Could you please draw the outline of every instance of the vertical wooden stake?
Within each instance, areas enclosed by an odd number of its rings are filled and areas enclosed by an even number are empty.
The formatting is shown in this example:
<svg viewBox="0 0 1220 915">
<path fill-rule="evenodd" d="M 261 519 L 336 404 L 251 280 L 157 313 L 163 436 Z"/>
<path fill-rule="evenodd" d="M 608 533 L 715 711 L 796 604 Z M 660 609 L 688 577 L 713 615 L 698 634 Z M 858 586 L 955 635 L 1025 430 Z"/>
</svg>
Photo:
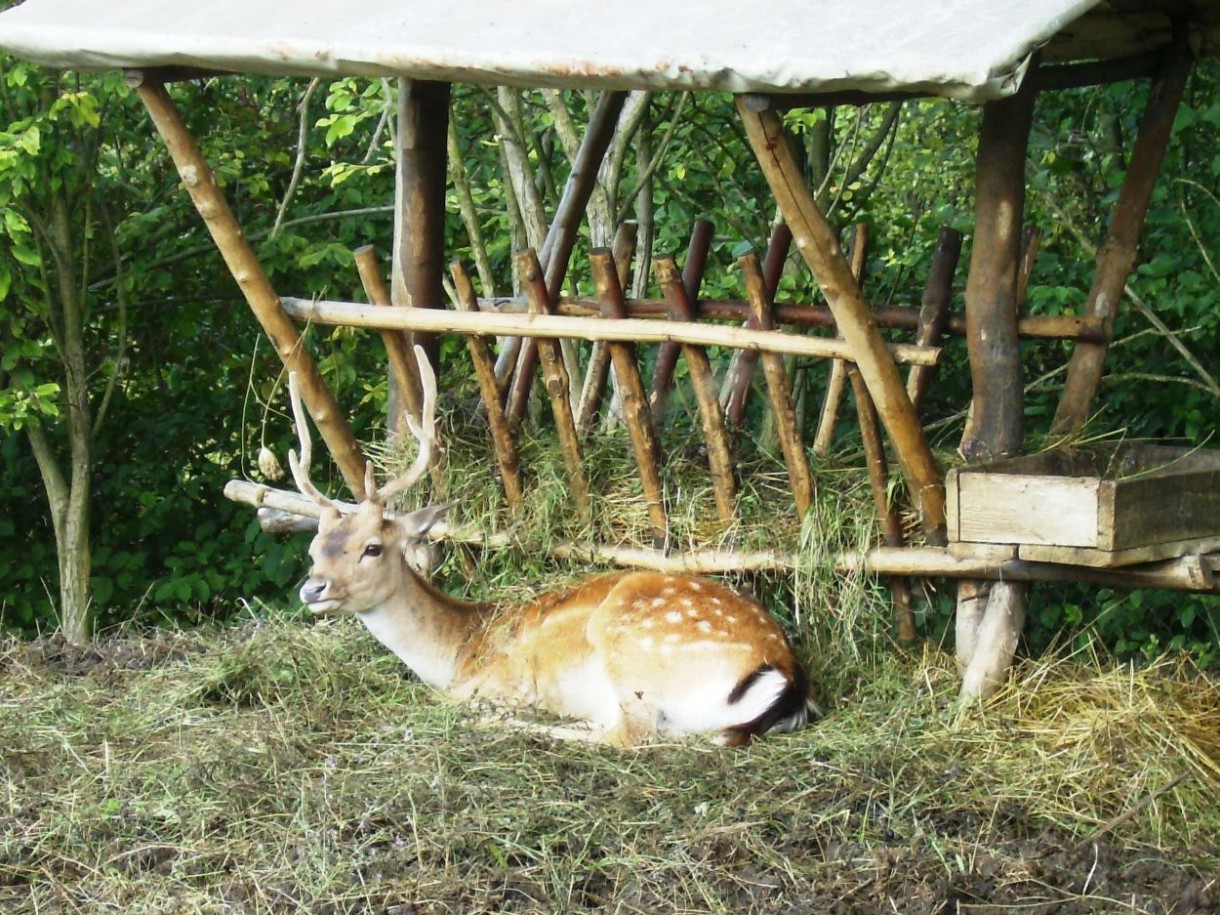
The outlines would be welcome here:
<svg viewBox="0 0 1220 915">
<path fill-rule="evenodd" d="M 481 396 L 488 414 L 488 420 L 501 479 L 510 511 L 514 515 L 520 512 L 523 502 L 518 456 L 509 426 L 503 411 L 496 382 L 494 363 L 486 338 L 480 335 L 470 334 L 465 339 L 471 355 Z M 477 298 L 469 277 L 459 261 L 453 261 L 450 269 L 457 293 L 459 307 L 465 311 L 478 311 Z"/>
<path fill-rule="evenodd" d="M 783 452 L 798 516 L 803 519 L 813 503 L 813 483 L 797 425 L 783 355 L 765 351 L 761 356 L 780 443 Z M 741 257 L 738 262 L 743 272 L 747 295 L 754 319 L 760 330 L 774 330 L 773 305 L 767 292 L 757 255 L 750 253 Z"/>
<path fill-rule="evenodd" d="M 758 359 L 758 352 L 753 350 L 738 350 L 733 356 L 726 385 L 728 393 L 727 422 L 735 428 L 740 428 L 744 422 L 753 373 Z M 766 293 L 774 301 L 792 239 L 792 233 L 785 223 L 780 222 L 773 229 L 763 263 L 763 270 Z M 752 316 L 742 325 L 749 329 L 758 329 Z"/>
<path fill-rule="evenodd" d="M 618 383 L 624 420 L 631 438 L 653 529 L 654 548 L 663 549 L 668 541 L 668 523 L 660 471 L 660 448 L 650 413 L 648 397 L 639 373 L 635 344 L 611 342 L 607 344 Z M 620 276 L 611 253 L 605 249 L 596 249 L 589 255 L 602 317 L 609 321 L 626 317 Z"/>
<path fill-rule="evenodd" d="M 857 289 L 835 234 L 814 200 L 785 135 L 779 116 L 773 111 L 753 112 L 740 95 L 735 101 L 749 141 L 801 253 L 812 270 L 835 317 L 839 331 L 851 348 L 897 455 L 907 487 L 918 510 L 929 542 L 938 545 L 945 542 L 945 495 L 943 481 L 897 369 L 870 314 L 870 308 Z"/>
<path fill-rule="evenodd" d="M 812 449 L 817 456 L 824 457 L 829 454 L 834 432 L 845 387 L 847 366 L 844 360 L 834 359 L 831 363 L 825 394 Z M 869 234 L 868 225 L 858 222 L 853 228 L 850 268 L 858 286 L 862 290 Z"/>
<path fill-rule="evenodd" d="M 297 373 L 303 399 L 349 488 L 358 501 L 364 497 L 364 476 L 366 460 L 341 411 L 304 346 L 293 321 L 283 310 L 278 296 L 252 250 L 216 182 L 215 177 L 162 84 L 142 81 L 136 88 L 172 158 L 181 179 L 250 307 L 288 371 Z"/>
<path fill-rule="evenodd" d="M 686 297 L 691 306 L 691 314 L 681 316 L 686 320 L 693 320 L 694 304 L 697 300 L 714 230 L 713 224 L 705 218 L 695 221 L 690 238 L 687 256 L 682 275 L 682 282 Z M 651 408 L 654 421 L 659 429 L 663 424 L 667 408 L 668 396 L 678 355 L 681 350 L 680 343 L 666 342 L 659 346 L 655 359 L 651 391 Z"/>
<path fill-rule="evenodd" d="M 396 138 L 395 213 L 391 279 L 391 300 L 394 306 L 444 308 L 443 276 L 445 267 L 445 203 L 447 174 L 447 144 L 450 83 L 400 79 L 398 83 L 398 126 Z M 437 368 L 437 342 L 433 334 L 416 334 L 412 341 L 423 346 L 433 367 Z M 391 403 L 391 411 L 397 411 L 396 403 Z"/>
<path fill-rule="evenodd" d="M 899 513 L 888 499 L 889 471 L 878 416 L 859 371 L 853 365 L 847 365 L 846 374 L 852 386 L 874 504 L 880 520 L 883 541 L 887 547 L 903 547 L 904 539 Z M 893 602 L 898 637 L 901 642 L 913 642 L 917 636 L 911 586 L 907 577 L 891 576 L 888 581 Z"/>
<path fill-rule="evenodd" d="M 939 234 L 937 246 L 932 259 L 930 272 L 922 295 L 916 341 L 919 345 L 937 345 L 948 321 L 953 279 L 960 256 L 962 233 L 950 228 L 942 228 Z M 907 390 L 914 406 L 919 411 L 935 370 L 935 366 L 911 366 L 907 377 Z"/>
<path fill-rule="evenodd" d="M 403 393 L 409 411 L 414 417 L 419 418 L 422 405 L 422 397 L 415 359 L 408 336 L 400 331 L 383 330 L 382 335 L 388 358 L 392 378 L 399 391 Z M 375 305 L 386 307 L 391 306 L 391 300 L 374 247 L 370 244 L 356 248 L 353 252 L 359 276 L 369 302 Z M 389 431 L 394 435 L 401 435 L 406 429 L 405 422 Z"/>
<path fill-rule="evenodd" d="M 545 267 L 544 285 L 551 303 L 558 301 L 582 218 L 596 183 L 598 171 L 613 138 L 617 123 L 628 94 L 624 91 L 603 91 L 592 113 L 555 214 L 538 258 Z M 531 339 L 524 342 L 509 397 L 509 415 L 516 424 L 523 420 L 537 362 L 537 344 Z"/>
<path fill-rule="evenodd" d="M 599 412 L 610 369 L 610 353 L 605 341 L 595 341 L 592 347 L 577 412 L 577 432 L 583 438 L 588 434 Z M 618 226 L 612 248 L 612 254 L 616 267 L 620 290 L 627 289 L 631 263 L 634 257 L 638 225 L 633 222 L 623 222 Z"/>
<path fill-rule="evenodd" d="M 558 437 L 577 510 L 585 521 L 591 520 L 591 507 L 588 483 L 576 430 L 569 392 L 569 379 L 557 340 L 546 338 L 537 338 L 538 350 L 541 359 L 546 390 L 550 399 Z M 528 249 L 516 255 L 518 271 L 529 301 L 529 309 L 532 314 L 551 314 L 550 300 L 545 285 L 542 269 L 533 250 Z"/>
<path fill-rule="evenodd" d="M 977 154 L 975 230 L 965 294 L 968 350 L 973 384 L 972 409 L 960 449 L 969 461 L 991 460 L 1018 450 L 1022 442 L 1023 420 L 1022 372 L 1017 327 L 1017 291 L 1020 266 L 1027 147 L 1036 93 L 1029 73 L 1016 96 L 985 104 Z M 959 586 L 955 629 L 960 658 L 970 653 L 964 668 L 960 698 L 964 703 L 982 699 L 999 687 L 1010 666 L 1023 619 L 1028 586 L 1004 582 L 979 585 L 963 581 Z"/>
<path fill-rule="evenodd" d="M 687 364 L 697 403 L 708 453 L 709 467 L 718 516 L 722 524 L 729 525 L 735 517 L 735 488 L 732 463 L 725 426 L 708 357 L 704 348 L 698 345 L 682 344 L 682 354 Z M 653 260 L 654 274 L 674 320 L 695 320 L 695 313 L 673 259 L 669 257 L 660 257 Z"/>
</svg>

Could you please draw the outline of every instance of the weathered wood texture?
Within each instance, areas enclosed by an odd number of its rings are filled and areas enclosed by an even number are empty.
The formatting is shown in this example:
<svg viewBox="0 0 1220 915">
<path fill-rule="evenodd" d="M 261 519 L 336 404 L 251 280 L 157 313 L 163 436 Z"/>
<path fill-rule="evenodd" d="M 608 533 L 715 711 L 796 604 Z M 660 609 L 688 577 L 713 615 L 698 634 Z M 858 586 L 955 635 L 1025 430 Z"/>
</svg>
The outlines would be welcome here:
<svg viewBox="0 0 1220 915">
<path fill-rule="evenodd" d="M 749 350 L 743 350 L 736 353 L 731 363 L 729 377 L 726 384 L 730 393 L 726 410 L 726 421 L 735 428 L 739 428 L 744 424 L 746 408 L 753 374 L 757 361 L 757 353 Z M 774 300 L 792 240 L 792 234 L 786 224 L 780 223 L 773 228 L 763 263 L 763 273 L 767 295 Z M 757 329 L 752 314 L 743 325 L 748 329 Z M 743 304 L 749 309 L 749 302 Z"/>
<path fill-rule="evenodd" d="M 576 508 L 585 521 L 592 517 L 588 482 L 576 429 L 569 391 L 569 378 L 558 343 L 554 338 L 542 337 L 537 340 L 546 391 L 550 400 L 558 438 Z M 517 253 L 517 270 L 530 301 L 531 312 L 536 315 L 546 315 L 550 307 L 542 269 L 533 249 Z"/>
<path fill-rule="evenodd" d="M 357 303 L 282 297 L 283 309 L 294 318 L 321 324 L 357 327 L 425 330 L 450 333 L 614 340 L 637 343 L 675 341 L 705 346 L 714 345 L 815 357 L 856 358 L 850 343 L 842 340 L 659 319 L 628 318 L 621 321 L 609 322 L 596 318 L 488 312 L 471 313 L 428 309 L 381 309 Z M 935 364 L 941 356 L 941 349 L 934 347 L 919 347 L 908 344 L 883 345 L 897 362 L 907 364 Z"/>
<path fill-rule="evenodd" d="M 639 373 L 636 350 L 633 343 L 607 343 L 618 383 L 624 420 L 631 438 L 652 528 L 654 547 L 663 548 L 668 540 L 668 521 L 660 472 L 661 450 L 650 412 L 648 396 Z M 604 249 L 591 251 L 590 260 L 597 293 L 603 304 L 603 317 L 609 320 L 621 319 L 624 313 L 622 284 L 612 253 Z"/>
<path fill-rule="evenodd" d="M 422 404 L 422 395 L 410 339 L 402 331 L 384 330 L 382 334 L 393 383 L 402 394 L 408 409 L 414 417 L 419 418 Z M 391 295 L 385 281 L 375 249 L 371 244 L 354 249 L 353 254 L 359 276 L 367 298 L 371 304 L 381 307 L 391 307 Z M 393 424 L 389 427 L 394 434 L 401 436 L 407 432 L 405 423 L 397 421 L 399 417 L 391 417 Z"/>
<path fill-rule="evenodd" d="M 897 369 L 870 314 L 869 306 L 860 294 L 831 227 L 816 204 L 791 149 L 778 116 L 772 112 L 752 113 L 739 97 L 737 105 L 749 141 L 801 253 L 819 283 L 844 338 L 856 360 L 896 452 L 908 488 L 930 543 L 941 543 L 944 539 L 944 488 L 941 476 Z"/>
<path fill-rule="evenodd" d="M 698 318 L 694 304 L 697 300 L 714 232 L 714 225 L 706 219 L 699 219 L 693 226 L 682 274 L 682 282 L 685 293 L 685 306 L 683 314 L 675 315 L 671 306 L 670 319 L 693 321 Z M 668 342 L 660 344 L 655 358 L 651 389 L 651 402 L 653 417 L 659 428 L 663 424 L 667 409 L 668 398 L 678 357 L 681 350 L 680 344 Z"/>
<path fill-rule="evenodd" d="M 399 79 L 397 112 L 395 220 L 391 272 L 391 301 L 397 306 L 438 308 L 444 301 L 443 276 L 445 265 L 444 234 L 447 169 L 447 130 L 451 87 L 449 83 Z M 433 366 L 437 365 L 437 344 L 432 334 L 415 334 L 414 342 L 423 346 Z"/>
<path fill-rule="evenodd" d="M 735 486 L 732 460 L 724 421 L 708 356 L 702 346 L 684 342 L 681 346 L 682 355 L 686 362 L 695 396 L 708 455 L 709 468 L 718 518 L 726 527 L 735 517 Z M 653 260 L 654 275 L 662 292 L 671 306 L 671 312 L 677 320 L 690 320 L 684 316 L 693 314 L 686 288 L 672 258 L 660 257 Z"/>
<path fill-rule="evenodd" d="M 1021 240 L 1025 187 L 1025 160 L 1036 92 L 1024 86 L 1015 96 L 984 105 L 976 168 L 975 230 L 965 294 L 968 349 L 973 390 L 972 409 L 960 447 L 968 461 L 993 460 L 1019 451 L 1023 433 L 1023 393 L 1021 359 L 1017 330 L 1017 284 L 1021 253 Z"/>
<path fill-rule="evenodd" d="M 582 437 L 586 436 L 592 427 L 600 409 L 609 374 L 611 361 L 608 345 L 605 341 L 594 341 L 586 371 L 586 375 L 577 410 L 577 431 Z M 634 222 L 623 222 L 618 227 L 612 247 L 612 254 L 616 268 L 619 288 L 625 290 L 628 286 L 632 262 L 635 253 L 638 225 Z M 623 309 L 625 318 L 626 308 L 624 303 Z"/>
<path fill-rule="evenodd" d="M 544 269 L 544 282 L 551 308 L 558 301 L 582 219 L 595 186 L 599 169 L 612 140 L 627 94 L 622 91 L 606 91 L 601 94 L 592 112 L 555 214 L 540 251 L 538 258 Z M 524 417 L 537 361 L 536 343 L 527 339 L 520 355 L 509 398 L 509 414 L 518 424 Z"/>
<path fill-rule="evenodd" d="M 774 353 L 763 353 L 761 357 L 778 438 L 783 455 L 798 516 L 803 519 L 813 504 L 814 494 L 812 478 L 795 413 L 787 371 L 783 357 Z M 773 330 L 775 326 L 771 301 L 757 256 L 751 252 L 739 258 L 738 263 L 742 271 L 755 322 L 760 330 Z"/>
<path fill-rule="evenodd" d="M 509 424 L 503 410 L 497 385 L 493 358 L 486 338 L 478 335 L 468 335 L 465 339 L 471 356 L 479 389 L 487 414 L 495 454 L 506 498 L 511 514 L 518 514 L 523 502 L 518 455 Z M 477 301 L 470 278 L 459 261 L 454 261 L 450 267 L 459 307 L 468 312 L 478 311 Z"/>
<path fill-rule="evenodd" d="M 1085 306 L 1085 314 L 1103 319 L 1105 331 L 1104 342 L 1076 345 L 1069 363 L 1068 373 L 1052 425 L 1052 432 L 1067 434 L 1081 429 L 1087 421 L 1096 395 L 1124 286 L 1134 263 L 1146 211 L 1162 165 L 1176 114 L 1193 61 L 1185 35 L 1180 33 L 1166 51 L 1161 67 L 1146 104 L 1128 169 L 1112 212 L 1106 238 L 1097 253 L 1095 277 Z"/>
<path fill-rule="evenodd" d="M 829 454 L 847 380 L 847 364 L 842 360 L 836 359 L 831 362 L 828 378 L 813 444 L 813 452 L 823 458 Z M 859 290 L 863 292 L 867 248 L 869 239 L 869 232 L 866 223 L 857 223 L 853 228 L 849 264 Z"/>
<path fill-rule="evenodd" d="M 954 542 L 1016 545 L 1021 559 L 1110 567 L 1154 561 L 1220 548 L 1220 452 L 1214 450 L 1127 445 L 1086 451 L 1046 452 L 979 468 L 960 468 L 949 473 L 951 535 Z"/>
<path fill-rule="evenodd" d="M 359 498 L 363 496 L 366 460 L 341 411 L 305 348 L 293 321 L 285 312 L 277 295 L 215 181 L 215 177 L 165 89 L 161 84 L 145 82 L 138 87 L 138 92 L 168 150 L 183 183 L 248 304 L 288 371 L 297 373 L 303 399 L 349 488 Z"/>
<path fill-rule="evenodd" d="M 920 345 L 938 345 L 948 322 L 954 275 L 959 261 L 963 234 L 951 228 L 941 228 L 931 264 L 930 272 L 922 296 L 915 342 Z M 933 377 L 934 367 L 913 367 L 909 370 L 907 380 L 907 391 L 917 412 L 921 407 Z"/>
</svg>

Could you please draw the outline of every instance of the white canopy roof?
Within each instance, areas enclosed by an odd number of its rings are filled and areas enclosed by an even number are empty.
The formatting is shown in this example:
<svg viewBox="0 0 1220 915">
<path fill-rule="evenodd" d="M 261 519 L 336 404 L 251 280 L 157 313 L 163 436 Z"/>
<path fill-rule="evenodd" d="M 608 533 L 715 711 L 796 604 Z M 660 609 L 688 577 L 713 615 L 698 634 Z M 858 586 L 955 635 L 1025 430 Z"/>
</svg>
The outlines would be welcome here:
<svg viewBox="0 0 1220 915">
<path fill-rule="evenodd" d="M 931 0 L 625 0 L 596 4 L 570 0 L 363 0 L 359 3 L 336 0 L 29 0 L 0 14 L 0 49 L 55 68 L 82 69 L 182 66 L 277 75 L 405 76 L 420 79 L 565 87 L 693 89 L 739 92 L 914 91 L 980 101 L 1012 93 L 1019 84 L 1031 52 L 1099 0 Z"/>
</svg>

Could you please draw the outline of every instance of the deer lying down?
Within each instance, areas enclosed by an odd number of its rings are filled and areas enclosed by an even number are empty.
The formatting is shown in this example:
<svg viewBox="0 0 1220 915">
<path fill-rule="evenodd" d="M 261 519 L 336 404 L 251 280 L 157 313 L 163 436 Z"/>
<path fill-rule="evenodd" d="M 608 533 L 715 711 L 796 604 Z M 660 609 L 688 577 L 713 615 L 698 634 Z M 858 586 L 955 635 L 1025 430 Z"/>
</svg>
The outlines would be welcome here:
<svg viewBox="0 0 1220 915">
<path fill-rule="evenodd" d="M 293 397 L 303 457 L 289 456 L 298 488 L 323 506 L 318 533 L 310 548 L 312 570 L 299 595 L 314 614 L 354 614 L 426 683 L 458 699 L 480 699 L 508 706 L 533 706 L 587 725 L 589 740 L 625 746 L 637 745 L 657 735 L 676 736 L 711 733 L 734 747 L 771 730 L 791 730 L 806 723 L 815 709 L 808 680 L 781 628 L 758 603 L 712 580 L 647 572 L 601 574 L 569 589 L 548 594 L 522 606 L 497 608 L 460 601 L 441 592 L 413 568 L 409 559 L 448 506 L 433 506 L 391 519 L 383 509 L 388 497 L 415 483 L 428 467 L 434 440 L 435 379 L 425 357 L 417 350 L 424 396 L 423 424 L 411 423 L 421 453 L 405 475 L 378 491 L 368 471 L 365 498 L 352 514 L 344 514 L 308 481 L 310 441 L 297 395 Z"/>
</svg>

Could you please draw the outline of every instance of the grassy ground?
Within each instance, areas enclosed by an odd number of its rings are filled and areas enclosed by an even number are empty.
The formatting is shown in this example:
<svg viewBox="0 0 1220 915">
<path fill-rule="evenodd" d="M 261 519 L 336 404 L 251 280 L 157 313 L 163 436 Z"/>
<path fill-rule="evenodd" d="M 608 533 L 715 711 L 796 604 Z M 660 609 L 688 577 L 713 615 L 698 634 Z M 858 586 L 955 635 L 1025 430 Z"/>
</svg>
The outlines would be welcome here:
<svg viewBox="0 0 1220 915">
<path fill-rule="evenodd" d="M 1093 659 L 1027 664 L 988 707 L 962 716 L 951 705 L 957 682 L 946 656 L 879 652 L 851 692 L 836 695 L 823 723 L 737 751 L 671 744 L 628 753 L 475 725 L 472 712 L 427 694 L 352 619 L 313 624 L 280 618 L 223 630 L 113 637 L 83 650 L 52 640 L 0 643 L 0 912 L 260 913 L 619 912 L 1211 912 L 1220 905 L 1220 682 L 1167 661 L 1136 669 Z"/>
</svg>

